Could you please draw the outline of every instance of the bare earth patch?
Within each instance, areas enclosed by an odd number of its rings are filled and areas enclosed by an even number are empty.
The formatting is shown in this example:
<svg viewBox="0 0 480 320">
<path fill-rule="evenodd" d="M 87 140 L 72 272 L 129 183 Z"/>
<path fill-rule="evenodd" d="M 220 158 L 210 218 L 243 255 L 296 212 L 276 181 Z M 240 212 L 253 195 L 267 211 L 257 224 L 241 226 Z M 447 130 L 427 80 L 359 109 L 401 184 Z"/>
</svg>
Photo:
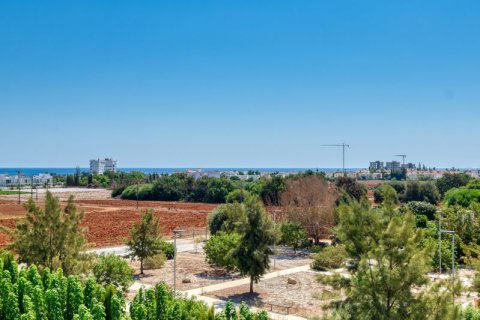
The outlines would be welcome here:
<svg viewBox="0 0 480 320">
<path fill-rule="evenodd" d="M 291 307 L 288 313 L 304 317 L 308 317 L 319 316 L 323 314 L 322 307 L 330 298 L 330 295 L 322 294 L 325 290 L 332 291 L 324 285 L 320 284 L 316 279 L 316 274 L 312 272 L 299 272 L 299 273 L 283 276 L 261 281 L 254 286 L 255 294 L 250 294 L 248 285 L 241 286 L 209 293 L 205 295 L 214 298 L 224 300 L 231 300 L 236 303 L 246 302 L 250 305 L 269 310 L 279 313 L 287 313 L 287 306 Z M 295 281 L 297 284 L 288 284 L 289 279 Z M 318 298 L 323 298 L 323 301 Z"/>
</svg>

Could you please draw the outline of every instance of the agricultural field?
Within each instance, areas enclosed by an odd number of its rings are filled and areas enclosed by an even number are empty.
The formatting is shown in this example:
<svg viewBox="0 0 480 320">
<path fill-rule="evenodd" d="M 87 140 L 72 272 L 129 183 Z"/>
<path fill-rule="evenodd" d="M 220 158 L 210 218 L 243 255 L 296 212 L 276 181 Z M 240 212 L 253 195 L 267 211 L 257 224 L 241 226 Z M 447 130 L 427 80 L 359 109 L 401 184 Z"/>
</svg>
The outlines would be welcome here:
<svg viewBox="0 0 480 320">
<path fill-rule="evenodd" d="M 192 233 L 194 228 L 199 229 L 195 232 L 203 233 L 206 227 L 208 213 L 215 209 L 216 205 L 200 203 L 159 202 L 155 201 L 141 201 L 137 210 L 136 201 L 112 199 L 108 190 L 100 189 L 89 189 L 74 188 L 70 189 L 51 189 L 55 195 L 61 199 L 62 203 L 67 200 L 71 193 L 75 196 L 78 209 L 86 214 L 82 223 L 86 230 L 86 236 L 90 248 L 122 245 L 132 224 L 140 220 L 141 212 L 146 209 L 152 209 L 156 215 L 160 215 L 162 230 L 165 236 L 169 237 L 174 229 L 179 227 L 185 229 L 187 233 Z M 25 216 L 26 212 L 22 205 L 17 204 L 18 198 L 14 195 L 0 196 L 0 225 L 13 228 L 17 220 Z M 5 247 L 10 240 L 6 234 L 0 233 L 0 246 Z M 39 190 L 38 200 L 42 203 L 45 194 L 43 190 Z M 22 202 L 27 201 L 31 194 L 23 194 L 21 198 Z M 32 196 L 35 200 L 36 193 Z"/>
</svg>

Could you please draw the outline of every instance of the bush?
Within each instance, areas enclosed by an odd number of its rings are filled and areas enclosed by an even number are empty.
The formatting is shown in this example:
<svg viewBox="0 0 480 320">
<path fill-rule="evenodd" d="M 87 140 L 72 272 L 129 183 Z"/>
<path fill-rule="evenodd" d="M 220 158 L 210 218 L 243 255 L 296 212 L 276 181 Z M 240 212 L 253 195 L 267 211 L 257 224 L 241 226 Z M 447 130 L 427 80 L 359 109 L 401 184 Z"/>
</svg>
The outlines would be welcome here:
<svg viewBox="0 0 480 320">
<path fill-rule="evenodd" d="M 435 218 L 436 210 L 437 210 L 435 206 L 427 202 L 419 201 L 413 201 L 408 203 L 407 203 L 406 207 L 413 213 L 416 215 L 422 215 L 426 216 L 429 220 L 434 220 Z"/>
<path fill-rule="evenodd" d="M 235 270 L 236 264 L 235 258 L 233 255 L 234 250 L 237 248 L 240 240 L 240 236 L 236 233 L 232 232 L 232 233 L 219 232 L 213 236 L 205 243 L 204 248 L 208 263 L 231 270 Z"/>
<path fill-rule="evenodd" d="M 462 187 L 466 185 L 467 185 L 472 178 L 468 175 L 464 173 L 446 173 L 445 175 L 436 181 L 436 185 L 439 191 L 442 195 L 446 194 L 450 189 Z"/>
<path fill-rule="evenodd" d="M 416 215 L 416 227 L 419 228 L 427 228 L 428 219 L 426 215 Z"/>
<path fill-rule="evenodd" d="M 175 250 L 174 245 L 173 243 L 162 240 L 160 244 L 160 250 L 165 256 L 168 260 L 173 259 L 174 257 L 174 252 Z"/>
<path fill-rule="evenodd" d="M 138 186 L 138 199 L 141 200 L 145 200 L 152 199 L 152 196 L 153 184 L 143 184 Z M 136 185 L 131 185 L 127 187 L 122 191 L 121 196 L 122 199 L 135 200 L 137 199 L 137 185 L 135 184 Z"/>
<path fill-rule="evenodd" d="M 357 182 L 356 179 L 347 177 L 338 177 L 335 182 L 336 187 L 344 191 L 346 194 L 342 197 L 344 201 L 349 197 L 355 200 L 359 201 L 367 197 L 367 187 Z"/>
<path fill-rule="evenodd" d="M 127 261 L 122 258 L 112 254 L 107 255 L 103 255 L 99 256 L 98 262 L 93 269 L 93 273 L 95 277 L 97 282 L 104 285 L 113 285 L 118 288 L 122 291 L 126 291 L 133 282 L 133 278 L 134 270 L 129 265 Z"/>
<path fill-rule="evenodd" d="M 325 248 L 314 256 L 314 260 L 311 267 L 315 270 L 324 271 L 329 269 L 333 269 L 340 268 L 343 264 L 347 258 L 347 254 L 344 245 L 338 245 L 336 246 L 330 246 Z"/>
<path fill-rule="evenodd" d="M 293 222 L 287 221 L 281 224 L 280 229 L 281 235 L 280 244 L 281 244 L 293 247 L 295 253 L 297 249 L 304 247 L 308 244 L 308 235 L 305 229 L 301 224 Z"/>
<path fill-rule="evenodd" d="M 224 206 L 220 206 L 209 214 L 208 219 L 208 223 L 211 235 L 215 235 L 216 233 L 220 231 L 224 223 L 228 218 L 228 216 L 226 212 L 226 207 Z"/>
<path fill-rule="evenodd" d="M 403 202 L 419 201 L 423 201 L 432 204 L 437 204 L 440 199 L 440 195 L 435 184 L 432 182 L 409 181 L 407 182 L 405 192 L 401 198 Z"/>
<path fill-rule="evenodd" d="M 455 205 L 459 205 L 463 207 L 469 207 L 473 203 L 480 203 L 480 190 L 476 189 L 459 188 L 455 188 L 449 190 L 445 195 L 445 201 L 444 199 L 445 204 L 451 206 Z"/>
<path fill-rule="evenodd" d="M 232 203 L 237 202 L 242 203 L 245 199 L 245 198 L 249 196 L 250 194 L 249 192 L 242 189 L 237 189 L 235 190 L 230 192 L 226 197 L 226 203 Z"/>
<path fill-rule="evenodd" d="M 162 252 L 162 253 L 149 257 L 145 258 L 144 263 L 144 268 L 147 269 L 159 269 L 163 267 L 167 259 L 166 255 Z"/>
</svg>

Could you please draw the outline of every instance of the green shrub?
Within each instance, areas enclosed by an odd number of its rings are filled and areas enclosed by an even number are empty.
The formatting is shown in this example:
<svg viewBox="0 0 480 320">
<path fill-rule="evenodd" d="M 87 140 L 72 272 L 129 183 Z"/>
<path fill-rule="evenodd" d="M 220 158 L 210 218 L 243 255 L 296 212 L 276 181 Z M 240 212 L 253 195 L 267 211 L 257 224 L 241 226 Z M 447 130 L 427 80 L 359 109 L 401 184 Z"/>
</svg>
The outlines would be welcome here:
<svg viewBox="0 0 480 320">
<path fill-rule="evenodd" d="M 126 260 L 120 257 L 113 254 L 107 255 L 100 255 L 97 263 L 93 269 L 93 273 L 95 277 L 97 282 L 104 285 L 113 285 L 123 291 L 126 291 L 133 282 L 133 276 L 134 272 L 133 268 L 131 268 Z"/>
<path fill-rule="evenodd" d="M 207 260 L 210 264 L 225 268 L 228 270 L 234 270 L 236 265 L 235 257 L 233 255 L 234 250 L 238 247 L 238 244 L 240 240 L 240 236 L 236 233 L 232 232 L 233 233 L 218 232 L 207 241 L 204 246 L 204 250 L 207 258 Z"/>
<path fill-rule="evenodd" d="M 227 212 L 226 211 L 226 207 L 222 205 L 217 208 L 209 214 L 208 219 L 208 223 L 211 235 L 214 235 L 222 229 L 223 224 L 228 218 Z"/>
<path fill-rule="evenodd" d="M 429 220 L 434 220 L 437 208 L 433 205 L 427 202 L 419 201 L 413 201 L 406 204 L 406 207 L 410 210 L 416 215 L 422 215 L 426 216 Z"/>
<path fill-rule="evenodd" d="M 311 267 L 316 270 L 323 271 L 330 269 L 341 268 L 347 257 L 347 254 L 344 245 L 338 245 L 336 246 L 330 246 L 325 248 L 314 256 L 314 260 Z"/>
<path fill-rule="evenodd" d="M 406 188 L 404 194 L 400 197 L 402 202 L 421 201 L 427 202 L 431 204 L 437 204 L 440 199 L 440 195 L 436 186 L 433 182 L 429 181 L 407 181 Z"/>
<path fill-rule="evenodd" d="M 459 188 L 449 189 L 445 195 L 444 200 L 445 204 L 450 206 L 459 205 L 463 207 L 469 207 L 473 203 L 480 203 L 480 190 L 476 189 Z"/>
<path fill-rule="evenodd" d="M 144 263 L 144 268 L 147 269 L 159 269 L 163 267 L 167 259 L 165 254 L 162 251 L 162 253 L 149 257 L 145 258 Z"/>
<path fill-rule="evenodd" d="M 226 201 L 226 203 L 232 203 L 237 202 L 242 203 L 245 199 L 246 197 L 250 195 L 250 193 L 249 192 L 242 189 L 236 189 L 227 194 L 227 195 L 225 199 Z"/>
<path fill-rule="evenodd" d="M 174 249 L 175 251 L 174 245 L 173 243 L 162 240 L 160 244 L 160 250 L 165 256 L 168 260 L 173 259 L 174 257 Z"/>
<path fill-rule="evenodd" d="M 152 196 L 153 184 L 142 184 L 138 186 L 138 199 L 141 200 L 148 200 L 152 199 Z M 135 184 L 127 187 L 122 191 L 121 196 L 122 199 L 132 200 L 136 200 L 137 198 L 137 185 Z"/>
<path fill-rule="evenodd" d="M 280 244 L 291 246 L 295 251 L 300 248 L 305 247 L 308 243 L 308 235 L 305 229 L 301 224 L 289 221 L 285 221 L 280 225 L 280 229 L 281 235 Z"/>
<path fill-rule="evenodd" d="M 426 215 L 416 215 L 416 227 L 419 228 L 427 228 L 428 219 Z"/>
</svg>

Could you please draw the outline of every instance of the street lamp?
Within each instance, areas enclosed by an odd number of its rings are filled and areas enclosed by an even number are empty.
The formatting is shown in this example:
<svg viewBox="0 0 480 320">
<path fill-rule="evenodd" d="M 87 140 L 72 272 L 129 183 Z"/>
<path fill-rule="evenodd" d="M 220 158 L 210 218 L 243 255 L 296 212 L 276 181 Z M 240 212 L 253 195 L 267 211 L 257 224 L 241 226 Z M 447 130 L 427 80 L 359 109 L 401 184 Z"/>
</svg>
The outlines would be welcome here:
<svg viewBox="0 0 480 320">
<path fill-rule="evenodd" d="M 180 235 L 186 230 L 182 229 L 175 229 L 174 231 L 173 229 L 174 239 L 174 277 L 173 281 L 174 293 L 174 298 L 176 295 L 176 264 L 177 248 L 176 244 L 177 234 L 181 234 Z"/>
<path fill-rule="evenodd" d="M 273 269 L 275 272 L 276 268 L 276 213 L 281 210 L 277 209 L 274 209 L 273 212 L 273 216 L 274 228 L 275 232 L 274 234 L 273 251 L 273 263 L 274 261 Z"/>
</svg>

